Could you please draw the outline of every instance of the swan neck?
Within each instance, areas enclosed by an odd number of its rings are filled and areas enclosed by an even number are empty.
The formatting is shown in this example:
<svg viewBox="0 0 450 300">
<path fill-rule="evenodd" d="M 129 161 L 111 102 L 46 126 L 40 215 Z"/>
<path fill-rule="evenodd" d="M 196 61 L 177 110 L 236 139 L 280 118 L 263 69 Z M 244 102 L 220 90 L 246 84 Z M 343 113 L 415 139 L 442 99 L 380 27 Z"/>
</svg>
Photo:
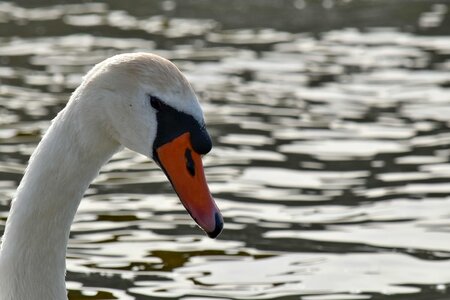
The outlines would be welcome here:
<svg viewBox="0 0 450 300">
<path fill-rule="evenodd" d="M 66 299 L 65 278 L 65 257 L 70 228 L 81 199 L 89 184 L 97 175 L 102 165 L 117 151 L 119 146 L 103 133 L 93 117 L 89 120 L 89 115 L 83 114 L 82 106 L 73 100 L 56 118 L 31 157 L 30 162 L 13 201 L 5 229 L 0 256 L 0 299 L 30 299 Z"/>
</svg>

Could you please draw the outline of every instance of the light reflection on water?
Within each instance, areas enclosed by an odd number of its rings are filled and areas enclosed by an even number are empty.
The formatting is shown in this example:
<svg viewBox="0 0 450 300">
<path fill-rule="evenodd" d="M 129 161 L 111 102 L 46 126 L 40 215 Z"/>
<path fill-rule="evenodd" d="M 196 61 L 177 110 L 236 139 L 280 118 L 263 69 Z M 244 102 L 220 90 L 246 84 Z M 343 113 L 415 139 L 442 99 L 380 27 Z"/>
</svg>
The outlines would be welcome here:
<svg viewBox="0 0 450 300">
<path fill-rule="evenodd" d="M 226 229 L 218 240 L 209 240 L 195 227 L 159 169 L 144 158 L 126 150 L 115 155 L 88 190 L 75 219 L 68 250 L 67 275 L 70 299 L 278 299 L 333 300 L 346 299 L 443 299 L 450 296 L 450 206 L 449 163 L 450 45 L 447 4 L 411 4 L 411 16 L 399 15 L 401 21 L 416 16 L 412 23 L 403 23 L 387 28 L 380 22 L 365 27 L 353 13 L 364 12 L 364 5 L 358 8 L 350 1 L 324 1 L 318 5 L 308 1 L 288 1 L 277 6 L 250 1 L 240 4 L 245 17 L 237 19 L 218 2 L 199 7 L 198 14 L 215 7 L 223 13 L 208 12 L 217 18 L 195 17 L 183 2 L 167 1 L 140 6 L 141 11 L 113 1 L 109 3 L 49 4 L 31 8 L 8 2 L 0 3 L 0 229 L 4 226 L 10 200 L 25 168 L 27 160 L 52 118 L 63 106 L 83 75 L 92 65 L 113 54 L 132 51 L 152 51 L 174 60 L 186 74 L 201 98 L 215 147 L 204 159 L 210 187 L 225 217 Z M 274 11 L 288 14 L 334 13 L 336 26 L 324 27 L 315 20 L 307 24 L 322 28 L 320 34 L 304 32 L 297 19 L 278 17 L 273 29 L 250 18 L 254 9 L 261 13 Z M 379 0 L 384 13 L 391 14 L 392 7 Z M 347 28 L 345 16 L 362 28 Z"/>
</svg>

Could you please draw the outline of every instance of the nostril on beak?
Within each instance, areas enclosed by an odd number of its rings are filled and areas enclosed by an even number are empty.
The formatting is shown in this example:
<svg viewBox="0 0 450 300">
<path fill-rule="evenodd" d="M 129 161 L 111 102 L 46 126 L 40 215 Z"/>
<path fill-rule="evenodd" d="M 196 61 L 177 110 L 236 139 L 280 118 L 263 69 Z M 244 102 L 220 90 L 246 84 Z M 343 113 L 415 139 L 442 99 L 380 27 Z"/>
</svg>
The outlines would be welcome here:
<svg viewBox="0 0 450 300">
<path fill-rule="evenodd" d="M 195 163 L 192 157 L 192 155 L 191 150 L 187 148 L 185 152 L 186 163 L 186 167 L 188 171 L 191 176 L 195 176 Z"/>
</svg>

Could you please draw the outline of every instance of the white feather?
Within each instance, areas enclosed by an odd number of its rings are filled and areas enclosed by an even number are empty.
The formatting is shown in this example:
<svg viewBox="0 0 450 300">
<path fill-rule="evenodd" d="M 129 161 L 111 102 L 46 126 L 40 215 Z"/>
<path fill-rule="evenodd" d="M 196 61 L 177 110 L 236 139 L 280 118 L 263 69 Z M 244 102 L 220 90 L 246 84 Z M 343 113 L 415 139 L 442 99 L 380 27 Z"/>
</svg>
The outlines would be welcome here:
<svg viewBox="0 0 450 300">
<path fill-rule="evenodd" d="M 162 58 L 152 54 L 136 53 L 115 56 L 95 66 L 85 77 L 82 84 L 73 94 L 65 109 L 58 114 L 31 157 L 28 167 L 16 193 L 7 222 L 0 252 L 0 300 L 60 300 L 67 299 L 65 284 L 65 255 L 71 225 L 83 194 L 100 169 L 114 153 L 124 146 L 151 158 L 153 142 L 156 134 L 156 119 L 155 112 L 148 102 L 148 95 L 152 94 L 159 97 L 172 106 L 195 117 L 199 122 L 203 122 L 203 115 L 194 92 L 185 78 L 173 64 Z"/>
</svg>

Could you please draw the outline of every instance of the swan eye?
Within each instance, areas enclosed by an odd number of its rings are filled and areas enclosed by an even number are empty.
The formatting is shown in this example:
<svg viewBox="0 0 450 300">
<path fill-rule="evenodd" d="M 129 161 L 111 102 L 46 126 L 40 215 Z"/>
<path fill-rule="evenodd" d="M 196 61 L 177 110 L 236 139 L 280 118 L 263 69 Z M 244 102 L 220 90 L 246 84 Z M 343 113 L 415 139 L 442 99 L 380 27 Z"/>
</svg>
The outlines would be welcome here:
<svg viewBox="0 0 450 300">
<path fill-rule="evenodd" d="M 149 98 L 150 96 L 150 103 L 152 107 L 159 111 L 160 110 L 161 110 L 163 106 L 163 102 L 158 97 L 150 95 Z"/>
</svg>

